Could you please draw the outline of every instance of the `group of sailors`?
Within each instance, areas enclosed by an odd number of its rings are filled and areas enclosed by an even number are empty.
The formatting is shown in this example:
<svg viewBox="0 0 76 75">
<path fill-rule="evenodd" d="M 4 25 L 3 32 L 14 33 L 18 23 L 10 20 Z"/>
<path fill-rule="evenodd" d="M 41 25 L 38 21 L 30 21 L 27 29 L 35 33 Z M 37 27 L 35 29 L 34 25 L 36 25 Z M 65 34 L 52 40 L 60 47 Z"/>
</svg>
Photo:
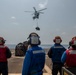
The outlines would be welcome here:
<svg viewBox="0 0 76 75">
<path fill-rule="evenodd" d="M 68 68 L 66 69 L 68 70 L 76 75 L 76 36 L 72 38 L 70 42 L 69 41 L 69 45 L 68 49 L 64 48 L 63 45 L 61 45 L 62 40 L 60 36 L 56 36 L 54 40 L 53 40 L 55 44 L 51 47 L 48 53 L 49 58 L 53 59 L 52 60 L 53 65 L 52 68 L 52 75 L 57 75 L 59 71 L 60 75 L 62 75 L 62 67 Z M 64 75 L 65 75 L 65 74 L 64 73 Z M 68 73 L 68 75 L 69 75 L 69 74 Z M 71 74 L 70 73 L 70 75 L 71 75 Z"/>
<path fill-rule="evenodd" d="M 69 67 L 76 66 L 76 60 L 75 62 L 76 56 L 76 36 L 72 38 L 70 42 L 69 41 L 69 46 L 67 50 L 63 45 L 61 45 L 62 40 L 60 36 L 56 36 L 53 41 L 55 44 L 49 49 L 48 54 L 48 55 L 52 60 L 53 65 L 52 66 L 52 75 L 57 75 L 59 71 L 60 73 L 60 75 L 62 75 L 62 67 L 65 66 L 65 67 L 68 66 Z M 25 49 L 20 49 L 22 50 L 25 55 L 27 49 L 28 48 Z M 38 41 L 35 40 L 37 40 L 36 37 L 34 41 L 38 42 Z M 28 45 L 29 44 L 25 43 L 27 46 L 28 47 Z M 32 37 L 31 40 L 32 41 L 33 41 Z M 39 45 L 40 45 L 40 41 L 39 41 Z M 30 36 L 28 37 L 31 37 L 31 33 Z M 73 74 L 75 72 L 74 70 Z M 39 37 L 38 36 L 38 38 L 39 38 Z M 28 42 L 29 42 L 29 41 L 28 40 Z M 18 43 L 18 45 L 19 45 L 19 44 Z M 19 50 L 18 49 L 18 51 L 19 51 Z M 23 51 L 23 50 L 24 50 L 25 51 Z M 21 55 L 21 52 L 20 53 Z M 34 60 L 33 59 L 33 61 L 34 61 Z M 38 62 L 38 61 L 37 60 L 37 62 Z M 71 61 L 72 61 L 72 62 L 71 63 Z M 27 67 L 26 66 L 26 68 L 27 68 Z M 23 70 L 23 72 L 24 72 L 24 71 Z M 24 74 L 23 73 L 23 75 L 24 75 Z"/>
<path fill-rule="evenodd" d="M 41 44 L 40 37 L 37 33 L 34 32 L 30 33 L 30 34 L 28 38 L 28 41 L 25 41 L 22 43 L 17 44 L 15 48 L 15 56 L 25 56 L 24 59 L 22 69 L 22 75 L 43 75 L 43 71 L 45 64 L 45 59 L 46 55 L 45 51 L 42 47 L 38 46 Z M 72 38 L 72 39 L 69 44 L 71 46 L 67 49 L 62 45 L 61 44 L 62 40 L 60 36 L 56 36 L 53 40 L 54 44 L 49 50 L 47 56 L 48 54 L 48 56 L 52 61 L 53 65 L 52 66 L 52 75 L 57 75 L 59 71 L 60 75 L 62 75 L 62 68 L 63 66 L 67 68 L 69 67 L 71 67 L 69 68 L 76 67 L 76 36 Z M 10 49 L 6 46 L 4 45 L 5 43 L 5 41 L 3 37 L 0 37 L 0 74 L 4 75 L 8 75 L 8 60 L 6 59 L 10 58 L 12 54 L 11 53 Z M 76 73 L 74 74 L 76 75 Z"/>
</svg>

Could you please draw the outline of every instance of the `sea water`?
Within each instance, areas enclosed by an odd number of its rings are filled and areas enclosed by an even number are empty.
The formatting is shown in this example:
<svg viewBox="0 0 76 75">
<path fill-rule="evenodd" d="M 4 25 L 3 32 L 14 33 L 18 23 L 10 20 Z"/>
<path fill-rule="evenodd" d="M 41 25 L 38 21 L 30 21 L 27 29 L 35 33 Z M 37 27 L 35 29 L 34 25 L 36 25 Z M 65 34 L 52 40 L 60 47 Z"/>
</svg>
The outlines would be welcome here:
<svg viewBox="0 0 76 75">
<path fill-rule="evenodd" d="M 49 50 L 52 45 L 53 44 L 42 44 L 38 46 L 42 47 L 44 49 L 46 54 L 47 54 Z M 15 50 L 16 44 L 6 44 L 9 48 L 11 50 Z M 69 46 L 70 45 L 65 44 L 63 45 L 67 50 Z"/>
<path fill-rule="evenodd" d="M 51 44 L 40 44 L 42 45 L 38 45 L 43 48 L 48 49 L 53 45 Z M 17 44 L 5 44 L 11 49 L 15 49 L 16 45 Z M 65 44 L 62 44 L 66 49 L 70 46 L 66 44 Z"/>
</svg>

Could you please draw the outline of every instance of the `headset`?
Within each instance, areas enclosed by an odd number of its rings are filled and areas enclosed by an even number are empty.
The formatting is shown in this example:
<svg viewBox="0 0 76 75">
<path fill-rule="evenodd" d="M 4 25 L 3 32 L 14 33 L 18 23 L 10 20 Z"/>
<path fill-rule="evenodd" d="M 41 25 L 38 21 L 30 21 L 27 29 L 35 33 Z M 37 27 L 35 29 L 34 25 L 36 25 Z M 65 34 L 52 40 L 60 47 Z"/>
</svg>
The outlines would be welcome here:
<svg viewBox="0 0 76 75">
<path fill-rule="evenodd" d="M 76 45 L 76 38 L 73 38 L 71 41 L 71 45 Z"/>
<path fill-rule="evenodd" d="M 71 41 L 71 45 L 73 49 L 74 48 L 76 51 L 76 37 L 73 37 Z"/>
<path fill-rule="evenodd" d="M 28 44 L 33 45 L 40 45 L 41 43 L 41 41 L 39 39 L 40 37 L 37 33 L 33 32 L 31 33 L 30 33 L 29 37 L 26 39 L 30 39 L 28 40 Z"/>
<path fill-rule="evenodd" d="M 0 37 L 0 44 L 4 44 L 6 40 L 5 41 L 3 37 Z"/>
<path fill-rule="evenodd" d="M 70 46 L 75 45 L 76 41 L 76 37 L 75 35 L 69 43 Z"/>
<path fill-rule="evenodd" d="M 57 43 L 61 43 L 62 41 L 61 37 L 60 36 L 56 36 L 53 41 L 53 42 Z"/>
</svg>

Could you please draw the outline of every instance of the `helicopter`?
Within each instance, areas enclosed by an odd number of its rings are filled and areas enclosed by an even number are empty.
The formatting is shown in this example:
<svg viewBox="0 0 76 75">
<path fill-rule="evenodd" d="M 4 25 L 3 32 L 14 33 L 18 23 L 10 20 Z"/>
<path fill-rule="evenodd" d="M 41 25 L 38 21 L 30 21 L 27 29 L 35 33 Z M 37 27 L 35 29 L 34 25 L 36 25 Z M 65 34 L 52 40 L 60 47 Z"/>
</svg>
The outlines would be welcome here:
<svg viewBox="0 0 76 75">
<path fill-rule="evenodd" d="M 27 12 L 33 12 L 32 16 L 33 15 L 32 19 L 33 17 L 33 20 L 37 19 L 35 20 L 39 19 L 39 15 L 41 14 L 45 14 L 42 12 L 40 12 L 47 9 L 48 8 L 39 9 L 41 10 L 36 10 L 35 6 L 34 8 L 33 6 L 34 11 L 24 11 Z M 37 23 L 37 27 L 35 29 L 39 31 L 40 31 L 40 27 L 38 25 L 38 21 Z"/>
<path fill-rule="evenodd" d="M 34 19 L 32 20 L 39 19 L 40 12 L 42 14 L 44 13 L 40 11 L 42 11 L 46 9 L 48 8 L 46 8 L 38 10 L 37 11 L 35 7 L 33 7 L 34 11 L 24 11 L 27 12 L 35 12 L 31 15 L 35 15 L 32 17 Z"/>
</svg>

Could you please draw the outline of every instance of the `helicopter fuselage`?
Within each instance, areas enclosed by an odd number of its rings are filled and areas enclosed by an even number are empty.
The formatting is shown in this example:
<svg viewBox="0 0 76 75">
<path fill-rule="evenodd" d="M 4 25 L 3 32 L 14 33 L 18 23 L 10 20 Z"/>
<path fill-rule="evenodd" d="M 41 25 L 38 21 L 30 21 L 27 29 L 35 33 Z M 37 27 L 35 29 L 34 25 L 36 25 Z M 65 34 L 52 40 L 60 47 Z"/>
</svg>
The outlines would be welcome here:
<svg viewBox="0 0 76 75">
<path fill-rule="evenodd" d="M 35 18 L 39 19 L 39 12 L 35 11 L 33 18 L 33 19 L 37 19 Z"/>
</svg>

